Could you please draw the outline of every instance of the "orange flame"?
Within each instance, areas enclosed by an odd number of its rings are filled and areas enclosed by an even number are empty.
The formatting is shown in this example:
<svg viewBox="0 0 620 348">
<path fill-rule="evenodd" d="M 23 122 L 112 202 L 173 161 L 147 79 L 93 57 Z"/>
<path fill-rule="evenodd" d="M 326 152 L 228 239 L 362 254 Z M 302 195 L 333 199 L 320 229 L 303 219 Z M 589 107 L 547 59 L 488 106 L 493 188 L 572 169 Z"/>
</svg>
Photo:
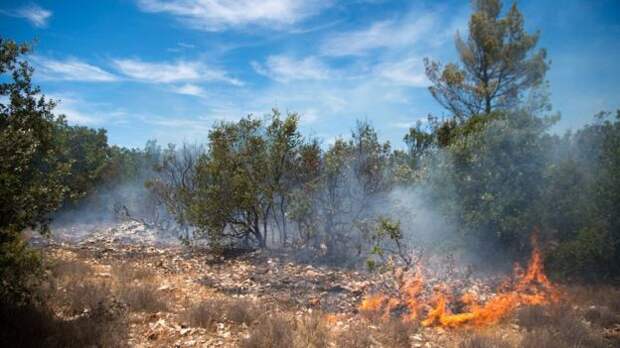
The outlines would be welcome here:
<svg viewBox="0 0 620 348">
<path fill-rule="evenodd" d="M 532 236 L 532 254 L 525 273 L 517 264 L 512 280 L 508 279 L 500 286 L 498 294 L 489 299 L 485 304 L 479 304 L 475 294 L 467 292 L 460 298 L 459 303 L 465 306 L 465 311 L 460 313 L 452 313 L 449 304 L 450 295 L 446 285 L 442 284 L 435 289 L 432 304 L 426 313 L 426 318 L 420 322 L 424 326 L 456 327 L 465 325 L 474 326 L 486 326 L 497 322 L 521 305 L 536 305 L 559 301 L 560 293 L 544 273 L 542 259 L 537 240 L 537 231 L 535 230 Z M 415 320 L 424 309 L 429 307 L 425 302 L 422 295 L 424 284 L 421 272 L 418 268 L 414 276 L 402 281 L 402 274 L 397 275 L 398 291 L 400 295 L 394 298 L 383 294 L 375 294 L 364 298 L 360 306 L 360 311 L 383 311 L 383 317 L 387 317 L 396 308 L 403 306 L 408 309 L 408 313 L 402 317 L 404 321 Z"/>
</svg>

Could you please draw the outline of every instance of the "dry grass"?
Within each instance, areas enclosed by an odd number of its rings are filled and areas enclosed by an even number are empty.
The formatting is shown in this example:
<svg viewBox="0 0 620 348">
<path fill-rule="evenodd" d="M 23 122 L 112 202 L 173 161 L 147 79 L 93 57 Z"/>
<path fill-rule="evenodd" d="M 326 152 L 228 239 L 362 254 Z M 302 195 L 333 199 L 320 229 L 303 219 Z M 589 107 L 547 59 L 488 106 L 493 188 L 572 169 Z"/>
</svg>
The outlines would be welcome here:
<svg viewBox="0 0 620 348">
<path fill-rule="evenodd" d="M 359 323 L 351 325 L 348 329 L 342 332 L 335 338 L 336 347 L 373 347 L 377 346 L 398 348 L 401 347 L 412 347 L 411 336 L 418 331 L 419 327 L 417 323 L 406 323 L 396 318 L 391 318 L 387 320 L 383 319 L 376 322 L 377 326 L 374 330 L 369 329 L 369 325 L 365 323 Z"/>
<path fill-rule="evenodd" d="M 45 307 L 32 305 L 26 306 L 0 305 L 0 346 L 6 347 L 126 347 L 127 327 L 124 314 L 111 308 L 101 306 L 89 313 L 72 320 L 63 320 L 55 316 L 52 311 Z"/>
<path fill-rule="evenodd" d="M 162 298 L 153 281 L 154 275 L 151 271 L 146 269 L 133 267 L 129 265 L 117 264 L 112 267 L 114 275 L 117 281 L 117 287 L 116 292 L 119 298 L 122 302 L 127 304 L 132 311 L 153 312 L 163 311 L 167 309 L 167 304 Z"/>
<path fill-rule="evenodd" d="M 293 347 L 294 339 L 294 327 L 290 319 L 280 315 L 274 315 L 259 320 L 257 324 L 250 328 L 250 332 L 249 337 L 243 340 L 240 345 L 243 348 L 261 348 L 265 347 L 278 348 L 289 348 Z"/>
<path fill-rule="evenodd" d="M 410 336 L 416 328 L 413 324 L 409 324 L 393 317 L 392 319 L 382 322 L 379 328 L 378 338 L 381 343 L 387 347 L 400 348 L 411 347 L 411 343 Z"/>
<path fill-rule="evenodd" d="M 63 294 L 64 303 L 72 314 L 78 314 L 87 311 L 93 311 L 98 307 L 107 305 L 112 299 L 112 293 L 108 284 L 100 282 L 88 281 L 82 282 L 75 282 L 68 285 Z"/>
<path fill-rule="evenodd" d="M 266 315 L 256 322 L 256 324 L 250 328 L 249 336 L 241 342 L 240 346 L 244 348 L 260 348 L 264 347 L 281 348 L 324 348 L 329 346 L 329 329 L 323 322 L 320 314 L 310 315 L 298 320 L 282 314 L 272 315 L 273 316 Z"/>
<path fill-rule="evenodd" d="M 604 328 L 611 328 L 620 323 L 620 313 L 614 312 L 610 308 L 606 307 L 591 307 L 584 312 L 584 318 L 591 323 Z"/>
<path fill-rule="evenodd" d="M 226 319 L 232 322 L 239 324 L 245 323 L 246 325 L 250 325 L 262 315 L 266 310 L 263 306 L 252 301 L 245 299 L 239 299 L 230 301 L 224 304 L 223 308 L 224 314 Z"/>
<path fill-rule="evenodd" d="M 568 305 L 559 305 L 525 307 L 518 311 L 516 315 L 519 325 L 525 328 L 528 332 L 524 334 L 521 344 L 522 347 L 543 348 L 556 348 L 565 347 L 567 348 L 604 347 L 608 346 L 596 331 L 586 325 L 576 311 Z"/>
<path fill-rule="evenodd" d="M 47 292 L 45 297 L 49 302 L 54 304 L 65 312 L 70 315 L 74 315 L 86 312 L 91 312 L 100 307 L 109 305 L 112 300 L 112 295 L 110 284 L 90 277 L 93 269 L 83 262 L 75 261 L 65 261 L 61 260 L 52 263 L 50 267 L 51 276 L 48 283 L 43 284 L 41 291 Z"/>
<path fill-rule="evenodd" d="M 146 283 L 137 285 L 129 284 L 122 284 L 118 290 L 118 294 L 121 301 L 127 304 L 132 311 L 154 312 L 163 311 L 167 308 L 166 304 L 161 298 L 157 290 L 156 286 L 150 283 Z"/>
<path fill-rule="evenodd" d="M 112 268 L 115 275 L 119 283 L 123 284 L 127 284 L 135 282 L 146 282 L 151 280 L 155 276 L 154 272 L 148 269 L 142 268 L 137 268 L 130 265 L 122 264 L 115 264 Z"/>
<path fill-rule="evenodd" d="M 335 344 L 336 342 L 336 347 L 348 347 L 369 348 L 376 344 L 375 343 L 372 338 L 368 329 L 368 326 L 359 323 L 351 326 L 349 328 L 336 337 Z"/>
<path fill-rule="evenodd" d="M 222 309 L 221 302 L 213 300 L 208 300 L 192 306 L 185 312 L 184 316 L 191 326 L 196 327 L 200 327 L 210 329 L 214 329 L 217 322 L 221 321 L 222 315 Z"/>
<path fill-rule="evenodd" d="M 570 296 L 570 301 L 574 303 L 581 303 L 593 305 L 600 307 L 606 307 L 616 313 L 620 313 L 620 288 L 615 287 L 608 285 L 599 285 L 585 286 L 575 286 L 571 288 L 569 296 Z"/>
<path fill-rule="evenodd" d="M 61 280 L 66 280 L 83 279 L 91 274 L 91 268 L 86 264 L 82 262 L 76 261 L 71 261 L 59 260 L 51 263 L 50 270 L 52 275 L 54 279 Z"/>
<path fill-rule="evenodd" d="M 183 316 L 188 321 L 191 326 L 212 329 L 217 322 L 221 322 L 228 321 L 237 324 L 245 324 L 249 326 L 265 313 L 266 308 L 258 303 L 245 299 L 222 300 L 218 299 L 211 299 L 189 306 Z"/>
<path fill-rule="evenodd" d="M 458 347 L 461 348 L 513 348 L 512 344 L 498 336 L 474 333 L 469 336 L 459 343 Z"/>
<path fill-rule="evenodd" d="M 328 346 L 329 338 L 329 330 L 320 314 L 313 314 L 305 317 L 298 321 L 294 337 L 294 347 L 324 348 Z"/>
<path fill-rule="evenodd" d="M 529 331 L 545 326 L 549 322 L 549 318 L 546 312 L 545 307 L 541 306 L 534 305 L 532 306 L 525 306 L 521 308 L 516 312 L 515 316 L 520 327 L 524 328 Z"/>
</svg>

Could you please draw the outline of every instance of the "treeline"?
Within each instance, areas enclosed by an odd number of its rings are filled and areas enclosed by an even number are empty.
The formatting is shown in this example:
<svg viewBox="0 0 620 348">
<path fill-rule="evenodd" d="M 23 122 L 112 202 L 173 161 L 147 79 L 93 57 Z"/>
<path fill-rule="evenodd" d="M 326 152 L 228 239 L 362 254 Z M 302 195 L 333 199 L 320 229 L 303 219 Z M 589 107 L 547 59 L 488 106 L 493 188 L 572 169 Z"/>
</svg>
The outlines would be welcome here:
<svg viewBox="0 0 620 348">
<path fill-rule="evenodd" d="M 109 146 L 105 131 L 68 125 L 62 116 L 53 115 L 54 102 L 45 98 L 31 82 L 33 71 L 24 57 L 30 47 L 0 38 L 0 270 L 1 296 L 27 298 L 28 284 L 36 278 L 37 258 L 20 236 L 25 229 L 47 231 L 51 219 L 65 217 L 80 209 L 105 218 L 132 218 L 177 234 L 188 242 L 202 238 L 215 250 L 232 246 L 294 248 L 299 254 L 319 261 L 357 264 L 368 261 L 371 266 L 390 257 L 411 264 L 421 248 L 448 241 L 455 248 L 511 260 L 528 254 L 530 233 L 537 227 L 545 244 L 548 265 L 559 275 L 609 279 L 620 274 L 620 114 L 599 113 L 590 125 L 559 137 L 548 130 L 557 120 L 546 98 L 544 77 L 549 65 L 544 49 L 536 50 L 538 35 L 524 32 L 522 15 L 514 5 L 501 17 L 501 4 L 495 0 L 475 1 L 467 39 L 455 39 L 460 62 L 448 64 L 426 61 L 431 93 L 450 113 L 444 118 L 432 117 L 408 130 L 402 150 L 380 140 L 373 126 L 365 122 L 358 123 L 350 137 L 327 144 L 299 133 L 297 114 L 282 115 L 276 110 L 264 117 L 247 116 L 237 122 L 216 123 L 203 144 L 164 147 L 150 141 L 143 150 Z"/>
</svg>

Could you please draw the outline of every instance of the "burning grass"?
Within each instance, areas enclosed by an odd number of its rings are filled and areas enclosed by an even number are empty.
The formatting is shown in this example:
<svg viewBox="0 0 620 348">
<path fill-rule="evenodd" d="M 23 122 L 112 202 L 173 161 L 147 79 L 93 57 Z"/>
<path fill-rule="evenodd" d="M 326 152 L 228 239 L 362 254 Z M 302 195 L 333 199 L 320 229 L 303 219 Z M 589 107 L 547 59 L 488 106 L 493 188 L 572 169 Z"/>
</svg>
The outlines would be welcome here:
<svg viewBox="0 0 620 348">
<path fill-rule="evenodd" d="M 497 290 L 496 294 L 486 301 L 481 301 L 475 292 L 466 291 L 459 297 L 453 296 L 449 285 L 445 283 L 436 284 L 430 296 L 424 293 L 424 277 L 420 267 L 417 267 L 414 273 L 396 272 L 395 276 L 398 287 L 395 297 L 382 293 L 373 294 L 364 298 L 359 307 L 360 312 L 367 317 L 380 316 L 385 319 L 400 308 L 406 309 L 402 317 L 405 322 L 420 319 L 423 326 L 438 326 L 451 328 L 460 326 L 481 327 L 496 323 L 523 305 L 540 305 L 558 302 L 560 298 L 560 293 L 544 274 L 541 254 L 538 245 L 536 234 L 533 234 L 532 243 L 533 250 L 529 264 L 525 271 L 516 264 L 512 278 L 506 279 Z M 463 308 L 458 312 L 453 312 L 452 308 Z"/>
</svg>

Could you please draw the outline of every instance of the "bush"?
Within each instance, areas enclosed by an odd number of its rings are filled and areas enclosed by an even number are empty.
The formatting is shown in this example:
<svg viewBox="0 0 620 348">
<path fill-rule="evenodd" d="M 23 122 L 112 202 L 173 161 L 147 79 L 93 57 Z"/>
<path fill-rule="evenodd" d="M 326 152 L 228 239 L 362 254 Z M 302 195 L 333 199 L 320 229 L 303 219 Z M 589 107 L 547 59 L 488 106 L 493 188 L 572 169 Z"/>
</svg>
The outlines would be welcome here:
<svg viewBox="0 0 620 348">
<path fill-rule="evenodd" d="M 575 238 L 563 242 L 548 256 L 547 261 L 553 271 L 565 277 L 570 276 L 577 276 L 587 279 L 593 279 L 603 277 L 611 272 L 608 266 L 613 263 L 614 251 L 614 245 L 612 240 L 605 229 L 590 226 L 579 231 Z"/>
<path fill-rule="evenodd" d="M 42 275 L 41 259 L 38 253 L 30 249 L 25 241 L 16 236 L 5 236 L 3 231 L 0 228 L 0 299 L 21 303 L 31 301 L 36 287 L 40 282 Z M 8 241 L 4 241 L 5 238 L 12 238 Z"/>
</svg>

